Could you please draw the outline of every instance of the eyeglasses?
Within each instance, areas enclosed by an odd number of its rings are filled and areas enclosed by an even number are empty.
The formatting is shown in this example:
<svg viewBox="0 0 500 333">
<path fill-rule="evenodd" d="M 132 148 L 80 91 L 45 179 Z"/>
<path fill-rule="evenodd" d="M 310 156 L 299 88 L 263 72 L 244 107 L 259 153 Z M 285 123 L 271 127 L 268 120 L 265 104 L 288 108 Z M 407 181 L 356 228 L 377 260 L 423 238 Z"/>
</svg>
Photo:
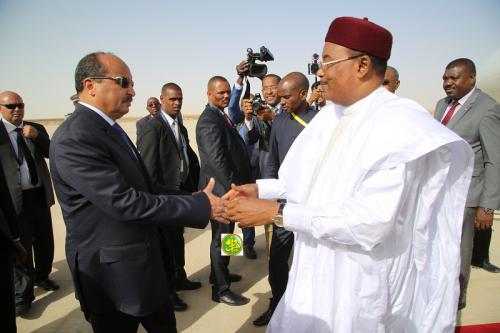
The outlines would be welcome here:
<svg viewBox="0 0 500 333">
<path fill-rule="evenodd" d="M 268 86 L 262 87 L 262 92 L 271 91 L 273 91 L 277 89 L 278 85 L 271 85 L 273 86 Z"/>
<path fill-rule="evenodd" d="M 154 102 L 152 103 L 150 103 L 146 106 L 150 107 L 153 107 L 161 105 L 159 104 L 161 103 Z"/>
<path fill-rule="evenodd" d="M 109 77 L 103 76 L 101 77 L 89 77 L 86 79 L 98 80 L 103 79 L 107 79 L 115 81 L 118 85 L 123 88 L 127 88 L 130 86 L 131 82 L 132 81 L 128 78 L 124 76 L 114 77 Z M 132 85 L 133 87 L 133 82 Z"/>
<path fill-rule="evenodd" d="M 326 62 L 318 61 L 319 69 L 326 70 L 326 69 L 329 65 L 333 65 L 341 62 L 354 59 L 360 57 L 364 55 L 363 53 L 340 59 L 330 61 Z"/>
<path fill-rule="evenodd" d="M 25 105 L 24 103 L 13 103 L 11 104 L 0 104 L 0 105 L 5 107 L 11 110 L 13 110 L 17 108 L 22 109 L 24 109 Z"/>
</svg>

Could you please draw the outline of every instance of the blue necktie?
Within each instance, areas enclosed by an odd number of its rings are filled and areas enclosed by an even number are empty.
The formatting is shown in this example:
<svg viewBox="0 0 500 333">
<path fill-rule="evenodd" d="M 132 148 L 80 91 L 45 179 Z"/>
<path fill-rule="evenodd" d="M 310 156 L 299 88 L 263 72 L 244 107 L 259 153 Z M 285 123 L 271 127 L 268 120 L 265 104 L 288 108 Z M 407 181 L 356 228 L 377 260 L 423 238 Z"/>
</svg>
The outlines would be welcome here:
<svg viewBox="0 0 500 333">
<path fill-rule="evenodd" d="M 133 153 L 133 154 L 137 159 L 136 151 L 134 148 L 133 144 L 131 142 L 126 133 L 117 122 L 112 127 L 120 136 L 121 138 L 130 149 Z"/>
</svg>

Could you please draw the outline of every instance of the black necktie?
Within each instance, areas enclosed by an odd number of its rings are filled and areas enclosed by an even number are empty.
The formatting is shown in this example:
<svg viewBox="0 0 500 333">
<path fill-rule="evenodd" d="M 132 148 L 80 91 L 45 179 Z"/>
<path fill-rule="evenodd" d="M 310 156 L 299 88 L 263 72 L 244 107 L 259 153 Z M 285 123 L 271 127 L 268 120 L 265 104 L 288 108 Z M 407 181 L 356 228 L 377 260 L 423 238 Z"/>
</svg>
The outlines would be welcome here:
<svg viewBox="0 0 500 333">
<path fill-rule="evenodd" d="M 35 163 L 30 151 L 22 135 L 22 128 L 16 128 L 15 130 L 17 133 L 18 158 L 18 165 L 22 165 L 25 158 L 27 163 L 30 179 L 32 185 L 36 185 L 38 182 L 38 177 Z"/>
<path fill-rule="evenodd" d="M 136 159 L 137 159 L 136 151 L 133 146 L 125 131 L 121 128 L 118 123 L 115 123 L 112 127 L 120 136 L 120 137 L 125 144 L 129 147 Z"/>
</svg>

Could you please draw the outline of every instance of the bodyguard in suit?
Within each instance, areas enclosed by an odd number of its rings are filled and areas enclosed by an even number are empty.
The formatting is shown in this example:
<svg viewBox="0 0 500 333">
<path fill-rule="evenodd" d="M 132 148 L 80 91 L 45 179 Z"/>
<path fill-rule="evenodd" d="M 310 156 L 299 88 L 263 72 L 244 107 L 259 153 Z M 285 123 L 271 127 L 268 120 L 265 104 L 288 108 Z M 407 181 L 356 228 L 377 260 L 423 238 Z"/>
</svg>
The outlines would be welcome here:
<svg viewBox="0 0 500 333">
<path fill-rule="evenodd" d="M 82 310 L 96 332 L 136 332 L 140 322 L 150 332 L 176 332 L 175 317 L 169 300 L 158 229 L 160 225 L 185 225 L 203 229 L 211 218 L 216 218 L 215 213 L 221 211 L 220 202 L 211 192 L 212 181 L 204 191 L 193 195 L 165 195 L 167 188 L 152 184 L 139 154 L 126 134 L 116 121 L 128 112 L 135 92 L 131 73 L 127 65 L 118 57 L 110 53 L 97 52 L 88 55 L 81 59 L 75 71 L 75 86 L 80 98 L 80 102 L 71 116 L 64 121 L 54 134 L 50 152 L 50 160 L 56 193 L 60 203 L 67 231 L 66 254 L 76 291 Z"/>
<path fill-rule="evenodd" d="M 48 156 L 50 141 L 48 134 L 43 126 L 36 123 L 23 121 L 25 111 L 22 97 L 15 92 L 5 91 L 0 94 L 0 110 L 2 117 L 0 124 L 0 163 L 7 180 L 7 187 L 18 216 L 21 241 L 28 254 L 24 265 L 27 272 L 34 280 L 37 285 L 47 290 L 56 290 L 60 287 L 48 278 L 52 268 L 54 249 L 54 242 L 50 208 L 54 203 L 51 179 L 45 160 Z M 24 304 L 29 307 L 32 300 L 30 295 L 30 299 L 16 300 L 19 305 Z"/>
<path fill-rule="evenodd" d="M 15 306 L 14 291 L 14 264 L 23 262 L 26 256 L 26 251 L 21 243 L 16 212 L 9 193 L 7 190 L 7 182 L 2 168 L 0 168 L 0 205 L 0 263 L 2 268 L 0 270 L 0 298 L 3 303 L 3 310 L 2 331 L 8 333 L 17 332 L 16 323 L 16 315 L 20 315 L 27 311 L 28 307 L 20 308 Z"/>
<path fill-rule="evenodd" d="M 181 88 L 176 83 L 167 83 L 162 87 L 160 112 L 147 123 L 138 137 L 138 148 L 153 183 L 158 183 L 172 189 L 185 191 L 189 193 L 197 191 L 200 168 L 197 156 L 189 144 L 188 132 L 178 117 L 181 111 L 183 97 Z M 172 294 L 172 298 L 175 310 L 185 310 L 188 306 L 176 295 L 175 290 L 192 290 L 201 288 L 201 283 L 188 280 L 184 269 L 185 261 L 185 247 L 183 233 L 185 229 L 181 226 L 166 226 L 161 228 L 161 234 L 164 241 L 166 267 Z"/>
<path fill-rule="evenodd" d="M 460 58 L 449 63 L 446 67 L 443 77 L 443 87 L 447 96 L 438 102 L 435 111 L 435 118 L 460 136 L 470 144 L 475 154 L 474 171 L 467 199 L 464 217 L 461 247 L 461 264 L 459 310 L 466 306 L 466 295 L 470 272 L 471 260 L 473 249 L 477 247 L 482 249 L 482 254 L 472 264 L 481 267 L 490 272 L 500 272 L 499 268 L 490 263 L 488 254 L 494 210 L 500 208 L 500 152 L 499 148 L 500 138 L 500 112 L 495 108 L 497 104 L 495 100 L 476 87 L 476 69 L 474 64 L 470 59 Z"/>
<path fill-rule="evenodd" d="M 147 110 L 149 114 L 144 117 L 140 119 L 136 122 L 136 134 L 137 138 L 138 138 L 148 121 L 150 120 L 159 113 L 160 109 L 160 104 L 159 100 L 155 97 L 150 97 L 147 101 L 146 110 Z"/>
<path fill-rule="evenodd" d="M 242 184 L 250 181 L 250 164 L 245 145 L 228 116 L 224 111 L 230 101 L 231 89 L 227 80 L 220 76 L 215 76 L 209 80 L 207 89 L 208 103 L 205 109 L 200 116 L 196 128 L 196 135 L 201 163 L 201 169 L 199 187 L 203 188 L 208 182 L 210 178 L 214 177 L 216 181 L 214 193 L 219 196 L 224 194 L 231 188 L 231 183 Z M 212 285 L 212 300 L 232 305 L 244 305 L 250 300 L 230 290 L 231 282 L 239 281 L 241 276 L 234 274 L 230 274 L 228 269 L 229 261 L 229 256 L 221 256 L 221 234 L 234 232 L 234 224 L 223 225 L 211 220 L 212 238 L 210 249 L 211 270 L 210 279 Z"/>
</svg>

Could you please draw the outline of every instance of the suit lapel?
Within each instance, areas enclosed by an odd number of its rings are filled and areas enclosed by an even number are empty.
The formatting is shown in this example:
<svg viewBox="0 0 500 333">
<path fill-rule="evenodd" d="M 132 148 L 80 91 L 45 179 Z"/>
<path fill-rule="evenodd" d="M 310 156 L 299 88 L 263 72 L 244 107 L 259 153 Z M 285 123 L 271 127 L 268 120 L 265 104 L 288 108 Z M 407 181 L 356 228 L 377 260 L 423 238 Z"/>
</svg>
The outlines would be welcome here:
<svg viewBox="0 0 500 333">
<path fill-rule="evenodd" d="M 454 127 L 467 112 L 473 107 L 478 95 L 479 95 L 481 91 L 480 90 L 476 88 L 476 89 L 473 94 L 469 97 L 463 106 L 459 109 L 457 115 L 453 116 L 448 125 L 449 129 L 454 128 Z"/>
<path fill-rule="evenodd" d="M 167 134 L 170 138 L 175 144 L 173 145 L 175 146 L 178 153 L 180 154 L 179 147 L 176 139 L 172 129 L 170 126 L 163 118 L 160 114 L 159 114 L 155 116 L 155 120 L 159 122 L 162 127 L 163 127 Z M 179 122 L 178 125 L 179 127 Z"/>
</svg>

